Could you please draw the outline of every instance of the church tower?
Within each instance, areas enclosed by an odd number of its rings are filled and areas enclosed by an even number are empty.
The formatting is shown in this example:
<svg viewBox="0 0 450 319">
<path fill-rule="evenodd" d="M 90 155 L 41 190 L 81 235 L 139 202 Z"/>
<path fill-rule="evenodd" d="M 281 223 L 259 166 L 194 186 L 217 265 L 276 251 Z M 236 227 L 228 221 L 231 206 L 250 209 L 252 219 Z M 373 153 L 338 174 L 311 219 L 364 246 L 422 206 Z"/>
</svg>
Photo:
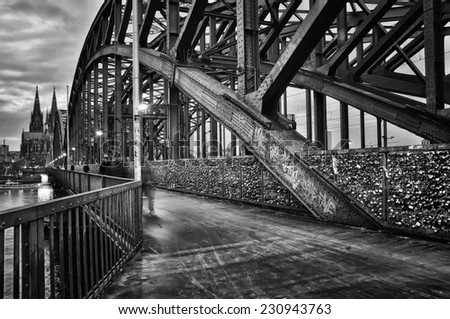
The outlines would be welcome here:
<svg viewBox="0 0 450 319">
<path fill-rule="evenodd" d="M 48 130 L 50 134 L 53 134 L 54 133 L 55 121 L 56 117 L 58 114 L 57 102 L 56 98 L 55 87 L 53 89 L 53 96 L 50 114 L 47 114 L 47 118 L 46 121 L 48 126 Z"/>
<path fill-rule="evenodd" d="M 34 106 L 33 111 L 31 115 L 30 129 L 28 130 L 31 132 L 44 132 L 43 121 L 43 115 L 40 108 L 40 103 L 39 99 L 38 86 L 36 86 L 36 92 Z"/>
</svg>

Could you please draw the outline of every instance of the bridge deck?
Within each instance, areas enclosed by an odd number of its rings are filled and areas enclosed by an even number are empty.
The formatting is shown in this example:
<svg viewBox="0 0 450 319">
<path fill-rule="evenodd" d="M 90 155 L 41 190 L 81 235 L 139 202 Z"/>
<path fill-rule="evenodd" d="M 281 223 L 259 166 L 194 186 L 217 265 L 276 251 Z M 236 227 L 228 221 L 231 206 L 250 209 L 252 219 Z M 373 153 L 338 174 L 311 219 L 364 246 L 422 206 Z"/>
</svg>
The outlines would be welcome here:
<svg viewBox="0 0 450 319">
<path fill-rule="evenodd" d="M 278 212 L 162 191 L 157 191 L 155 205 L 157 217 L 144 216 L 144 245 L 142 250 L 106 292 L 103 298 L 425 298 L 450 298 L 450 245 L 397 236 L 342 226 L 320 223 L 301 216 L 295 216 Z"/>
</svg>

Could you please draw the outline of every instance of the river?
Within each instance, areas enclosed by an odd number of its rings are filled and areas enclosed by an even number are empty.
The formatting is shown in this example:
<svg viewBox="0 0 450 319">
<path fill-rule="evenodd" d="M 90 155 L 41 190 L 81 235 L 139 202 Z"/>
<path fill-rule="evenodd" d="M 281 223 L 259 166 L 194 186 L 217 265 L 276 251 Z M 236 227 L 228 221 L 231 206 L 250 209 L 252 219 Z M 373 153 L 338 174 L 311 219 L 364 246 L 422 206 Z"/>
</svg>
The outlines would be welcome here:
<svg viewBox="0 0 450 319">
<path fill-rule="evenodd" d="M 0 190 L 0 215 L 3 210 L 14 208 L 18 208 L 22 206 L 32 205 L 43 202 L 53 199 L 54 193 L 53 187 L 50 185 L 43 185 L 38 188 L 32 189 L 25 189 L 17 190 L 19 189 L 9 190 Z"/>
<path fill-rule="evenodd" d="M 55 197 L 54 188 L 50 185 L 41 185 L 39 188 L 29 189 L 0 190 L 0 215 L 5 210 L 16 208 L 18 209 L 23 206 L 34 205 L 43 202 L 51 200 Z M 5 275 L 5 298 L 12 298 L 13 272 L 13 230 L 8 228 L 5 232 L 5 263 L 4 267 Z M 49 277 L 46 273 L 46 283 L 49 279 Z M 45 259 L 48 260 L 47 252 L 46 254 Z M 46 240 L 46 247 L 48 244 Z"/>
</svg>

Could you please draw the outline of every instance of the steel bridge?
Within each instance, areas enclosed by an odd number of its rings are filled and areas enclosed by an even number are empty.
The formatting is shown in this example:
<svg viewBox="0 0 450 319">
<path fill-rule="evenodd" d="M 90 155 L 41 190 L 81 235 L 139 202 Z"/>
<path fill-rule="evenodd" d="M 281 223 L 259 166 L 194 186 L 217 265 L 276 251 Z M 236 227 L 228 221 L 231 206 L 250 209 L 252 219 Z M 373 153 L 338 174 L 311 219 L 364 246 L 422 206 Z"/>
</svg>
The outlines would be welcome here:
<svg viewBox="0 0 450 319">
<path fill-rule="evenodd" d="M 360 227 L 369 231 L 360 233 L 358 252 L 350 259 L 361 264 L 364 253 L 361 245 L 386 250 L 372 230 L 392 231 L 448 241 L 450 232 L 450 168 L 448 164 L 450 145 L 450 79 L 448 58 L 450 17 L 450 0 L 320 0 L 300 1 L 257 0 L 139 0 L 135 9 L 132 0 L 105 0 L 90 29 L 81 52 L 70 93 L 65 147 L 71 165 L 88 165 L 93 173 L 105 154 L 124 170 L 134 161 L 134 140 L 142 141 L 144 176 L 143 183 L 180 191 L 294 209 L 317 222 L 281 220 L 267 229 L 255 222 L 253 229 L 261 229 L 259 236 L 238 236 L 244 242 L 257 241 L 255 255 L 267 254 L 265 234 L 282 241 L 286 256 L 303 256 L 293 241 L 319 241 L 312 250 L 326 250 L 330 254 L 319 255 L 325 266 L 347 254 L 340 247 L 349 237 L 335 239 L 347 231 L 330 224 L 324 228 L 316 220 Z M 140 184 L 123 185 L 94 192 L 77 195 L 76 217 L 97 223 L 112 254 L 103 256 L 111 263 L 105 266 L 93 257 L 85 257 L 86 265 L 74 265 L 80 276 L 70 272 L 72 297 L 99 296 L 123 264 L 141 246 L 141 237 L 127 231 L 140 215 Z M 439 253 L 449 250 L 446 244 L 423 246 L 435 263 L 428 266 L 441 270 L 436 281 L 430 282 L 430 273 L 424 274 L 420 290 L 411 290 L 421 264 L 410 261 L 425 257 L 415 249 L 421 245 L 411 241 L 411 246 L 394 241 L 394 246 L 405 251 L 392 260 L 382 254 L 400 272 L 384 282 L 379 280 L 384 268 L 380 267 L 364 280 L 344 275 L 341 268 L 329 272 L 332 284 L 341 287 L 352 281 L 357 285 L 375 281 L 380 293 L 358 288 L 348 296 L 356 297 L 362 291 L 373 297 L 387 296 L 382 292 L 389 287 L 395 296 L 448 297 L 442 283 L 448 279 L 448 271 L 442 270 L 449 259 Z M 396 127 L 424 140 L 424 146 L 415 150 L 407 146 L 388 148 L 388 127 Z M 164 209 L 184 223 L 192 226 L 199 217 L 196 212 L 186 216 L 167 193 L 162 193 Z M 104 182 L 102 176 L 63 171 L 58 174 L 73 184 L 94 180 Z M 223 271 L 224 267 L 213 243 L 211 247 L 187 247 L 183 256 L 191 255 L 193 264 L 200 253 L 205 255 L 210 248 Z M 139 88 L 133 87 L 133 39 L 139 38 Z M 133 109 L 135 102 L 144 105 L 139 114 L 141 138 L 133 137 L 135 117 Z M 221 242 L 223 251 L 243 257 L 248 249 Z M 219 219 L 205 222 L 216 230 L 231 220 L 227 213 L 223 212 Z M 59 207 L 62 228 L 72 220 L 72 208 Z M 376 149 L 370 146 L 367 125 L 371 121 L 376 123 Z M 158 262 L 172 263 L 180 254 L 178 245 Z M 396 286 L 395 280 L 403 275 L 396 259 L 409 268 L 403 283 Z M 121 198 L 126 198 L 125 207 L 132 207 L 133 221 L 125 219 Z M 122 229 L 127 250 L 115 255 L 115 243 L 121 243 Z M 340 123 L 335 138 L 328 133 L 332 120 Z M 357 149 L 350 147 L 353 128 L 357 127 Z M 8 227 L 20 228 L 9 211 Z M 270 270 L 280 264 L 280 255 L 274 254 Z M 256 218 L 237 211 L 243 223 Z M 32 258 L 41 270 L 43 261 L 35 256 L 33 247 Z M 95 270 L 95 278 L 88 278 L 90 264 Z M 33 290 L 30 296 L 45 296 L 43 291 Z M 140 101 L 133 100 L 133 90 L 139 90 Z M 271 228 L 286 232 L 286 236 L 272 233 Z M 133 21 L 138 23 L 139 34 L 133 32 Z M 194 272 L 207 265 L 203 263 L 192 268 Z M 108 207 L 115 208 L 112 216 L 107 215 Z M 335 290 L 329 294 L 312 296 L 338 296 Z M 71 248 L 72 236 L 68 229 L 67 237 Z M 144 229 L 144 249 L 148 248 L 146 234 Z M 169 220 L 169 228 L 181 230 Z M 372 254 L 368 259 L 379 262 L 378 257 Z M 220 228 L 221 235 L 233 230 Z M 74 253 L 62 260 L 73 261 Z M 33 284 L 37 290 L 41 286 L 33 279 Z M 90 240 L 82 238 L 81 243 L 90 244 Z M 191 207 L 201 206 L 194 199 Z M 78 201 L 87 197 L 87 205 Z M 125 223 L 116 227 L 116 219 Z M 127 185 L 134 187 L 128 195 Z M 149 225 L 148 231 L 159 232 Z M 215 296 L 228 296 L 226 291 Z M 236 223 L 235 232 L 242 231 Z M 247 292 L 238 296 L 253 296 Z M 296 272 L 293 277 L 306 275 Z M 289 261 L 286 269 L 293 269 Z M 298 296 L 297 292 L 285 296 Z"/>
<path fill-rule="evenodd" d="M 359 125 L 361 149 L 366 147 L 366 123 L 368 117 L 376 117 L 378 147 L 387 146 L 387 122 L 434 143 L 450 143 L 449 76 L 446 72 L 445 48 L 448 42 L 450 2 L 426 0 L 410 1 L 376 0 L 334 1 L 255 1 L 157 0 L 139 1 L 137 12 L 133 12 L 131 0 L 106 0 L 98 13 L 87 36 L 77 65 L 69 101 L 70 160 L 91 164 L 99 162 L 103 154 L 110 154 L 124 162 L 133 162 L 133 140 L 132 21 L 136 18 L 139 25 L 140 88 L 145 109 L 141 113 L 143 150 L 146 164 L 156 160 L 171 160 L 253 154 L 274 177 L 318 219 L 374 228 L 383 227 L 376 219 L 304 159 L 305 149 L 332 149 L 327 132 L 329 121 L 327 100 L 339 103 L 340 149 L 348 149 L 350 125 Z M 291 89 L 305 96 L 300 102 L 288 98 Z M 291 111 L 295 107 L 306 115 L 297 121 Z M 359 117 L 349 116 L 349 108 L 358 110 Z"/>
</svg>

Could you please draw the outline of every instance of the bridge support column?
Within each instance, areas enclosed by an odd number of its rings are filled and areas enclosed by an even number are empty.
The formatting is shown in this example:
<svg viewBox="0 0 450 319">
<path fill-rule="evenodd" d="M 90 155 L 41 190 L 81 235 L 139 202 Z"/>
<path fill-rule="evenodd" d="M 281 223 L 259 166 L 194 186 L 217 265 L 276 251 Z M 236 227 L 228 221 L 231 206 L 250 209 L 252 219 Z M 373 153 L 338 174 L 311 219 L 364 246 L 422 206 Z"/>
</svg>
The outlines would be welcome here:
<svg viewBox="0 0 450 319">
<path fill-rule="evenodd" d="M 362 111 L 360 111 L 360 138 L 361 148 L 365 148 L 366 146 L 365 129 L 365 113 Z"/>
<path fill-rule="evenodd" d="M 83 79 L 82 88 L 81 109 L 81 135 L 82 133 L 81 140 L 81 151 L 82 149 L 81 156 L 82 164 L 83 164 L 87 163 L 88 159 L 88 153 L 87 149 L 88 145 L 87 132 L 87 106 L 86 99 L 87 101 L 86 86 L 86 79 Z"/>
<path fill-rule="evenodd" d="M 443 81 L 445 73 L 444 66 L 444 45 L 442 33 L 442 1 L 424 0 L 423 4 L 424 8 L 424 28 L 425 50 L 426 86 L 427 112 L 434 113 L 444 108 L 444 81 Z"/>
<path fill-rule="evenodd" d="M 238 85 L 238 95 L 243 99 L 245 95 L 258 89 L 260 83 L 259 76 L 259 40 L 258 31 L 259 27 L 258 14 L 258 1 L 251 1 L 237 0 L 236 4 L 237 10 L 237 35 Z"/>
<path fill-rule="evenodd" d="M 341 134 L 340 148 L 345 149 L 349 149 L 349 127 L 348 108 L 348 104 L 340 102 L 340 136 Z M 337 20 L 338 28 L 338 35 L 337 39 L 338 47 L 339 48 L 345 45 L 347 38 L 347 11 L 345 6 L 341 12 L 338 16 Z M 348 58 L 345 58 L 344 62 L 339 67 L 341 70 L 346 71 L 348 67 Z"/>
<path fill-rule="evenodd" d="M 327 149 L 327 140 L 326 136 L 327 126 L 327 116 L 326 111 L 327 113 L 326 102 L 326 96 L 320 93 L 314 92 L 314 99 L 315 121 L 315 139 L 318 144 L 318 146 L 322 148 Z"/>
<path fill-rule="evenodd" d="M 206 150 L 207 145 L 206 144 L 206 113 L 204 109 L 202 107 L 201 112 L 201 122 L 202 120 L 201 129 L 201 156 L 202 158 L 206 158 L 207 157 Z"/>
<path fill-rule="evenodd" d="M 168 85 L 168 116 L 167 125 L 168 123 L 167 137 L 170 141 L 170 152 L 169 157 L 172 159 L 179 159 L 180 157 L 179 149 L 180 145 L 180 129 L 179 90 L 173 84 L 166 81 L 166 85 Z M 167 22 L 168 26 L 167 30 L 166 51 L 168 55 L 170 50 L 175 45 L 180 32 L 179 19 L 179 0 L 166 0 L 167 16 Z"/>
<path fill-rule="evenodd" d="M 307 89 L 306 91 L 305 89 L 306 101 L 306 128 L 307 134 L 306 132 L 307 138 L 307 140 L 312 141 L 313 137 L 312 132 L 312 107 L 311 90 Z"/>
<path fill-rule="evenodd" d="M 318 92 L 314 92 L 314 98 L 315 132 L 315 139 L 319 147 L 326 149 L 328 148 L 327 133 L 327 117 L 326 96 Z M 320 67 L 323 62 L 323 39 L 321 39 L 315 48 L 313 56 L 316 67 Z M 310 5 L 313 6 L 314 4 L 314 0 L 310 0 Z"/>
<path fill-rule="evenodd" d="M 101 139 L 102 155 L 108 152 L 107 148 L 102 144 L 107 143 L 108 139 L 109 123 L 109 118 L 108 95 L 108 85 L 109 81 L 108 62 L 108 57 L 106 56 L 102 58 L 102 85 L 103 83 L 102 90 L 102 129 L 103 135 L 102 133 Z"/>
<path fill-rule="evenodd" d="M 87 86 L 86 97 L 87 125 L 87 150 L 86 163 L 90 164 L 94 163 L 93 148 L 92 142 L 93 138 L 92 125 L 92 70 L 87 73 Z"/>
<path fill-rule="evenodd" d="M 218 124 L 216 120 L 211 116 L 210 119 L 210 136 L 209 151 L 210 149 L 209 155 L 213 157 L 217 157 L 218 155 L 218 129 Z"/>
<path fill-rule="evenodd" d="M 190 106 L 189 104 L 190 100 L 188 96 L 184 94 L 182 94 L 182 112 L 183 116 L 182 118 L 183 122 L 182 139 L 182 155 L 181 153 L 182 158 L 186 159 L 190 158 Z"/>
<path fill-rule="evenodd" d="M 93 75 L 93 92 L 94 96 L 93 100 L 94 116 L 94 157 L 100 164 L 101 160 L 101 155 L 100 150 L 101 140 L 97 133 L 100 127 L 99 122 L 99 64 L 97 60 L 94 64 Z"/>
<path fill-rule="evenodd" d="M 120 154 L 114 154 L 114 156 L 119 155 L 122 162 L 124 159 L 125 148 L 123 144 L 123 129 L 122 106 L 122 102 L 123 88 L 121 71 L 122 71 L 122 56 L 115 56 L 115 81 L 114 102 L 115 100 L 114 109 L 114 125 L 113 123 L 114 131 L 114 145 L 115 149 Z"/>
<path fill-rule="evenodd" d="M 382 147 L 382 120 L 379 118 L 377 118 L 377 147 L 380 148 Z"/>
<path fill-rule="evenodd" d="M 155 158 L 154 159 L 155 137 L 155 128 L 154 121 L 153 119 L 149 119 L 147 124 L 148 134 L 148 138 L 146 146 L 147 146 L 148 154 L 148 160 L 152 162 Z M 152 107 L 154 100 L 154 81 L 153 76 L 151 76 L 148 81 L 149 85 L 148 89 L 149 91 L 149 103 Z"/>
<path fill-rule="evenodd" d="M 232 132 L 231 135 L 231 156 L 237 156 L 237 137 Z M 233 91 L 237 90 L 236 89 L 236 78 L 232 77 L 230 79 L 230 89 Z M 226 148 L 226 145 L 225 146 Z"/>
</svg>

